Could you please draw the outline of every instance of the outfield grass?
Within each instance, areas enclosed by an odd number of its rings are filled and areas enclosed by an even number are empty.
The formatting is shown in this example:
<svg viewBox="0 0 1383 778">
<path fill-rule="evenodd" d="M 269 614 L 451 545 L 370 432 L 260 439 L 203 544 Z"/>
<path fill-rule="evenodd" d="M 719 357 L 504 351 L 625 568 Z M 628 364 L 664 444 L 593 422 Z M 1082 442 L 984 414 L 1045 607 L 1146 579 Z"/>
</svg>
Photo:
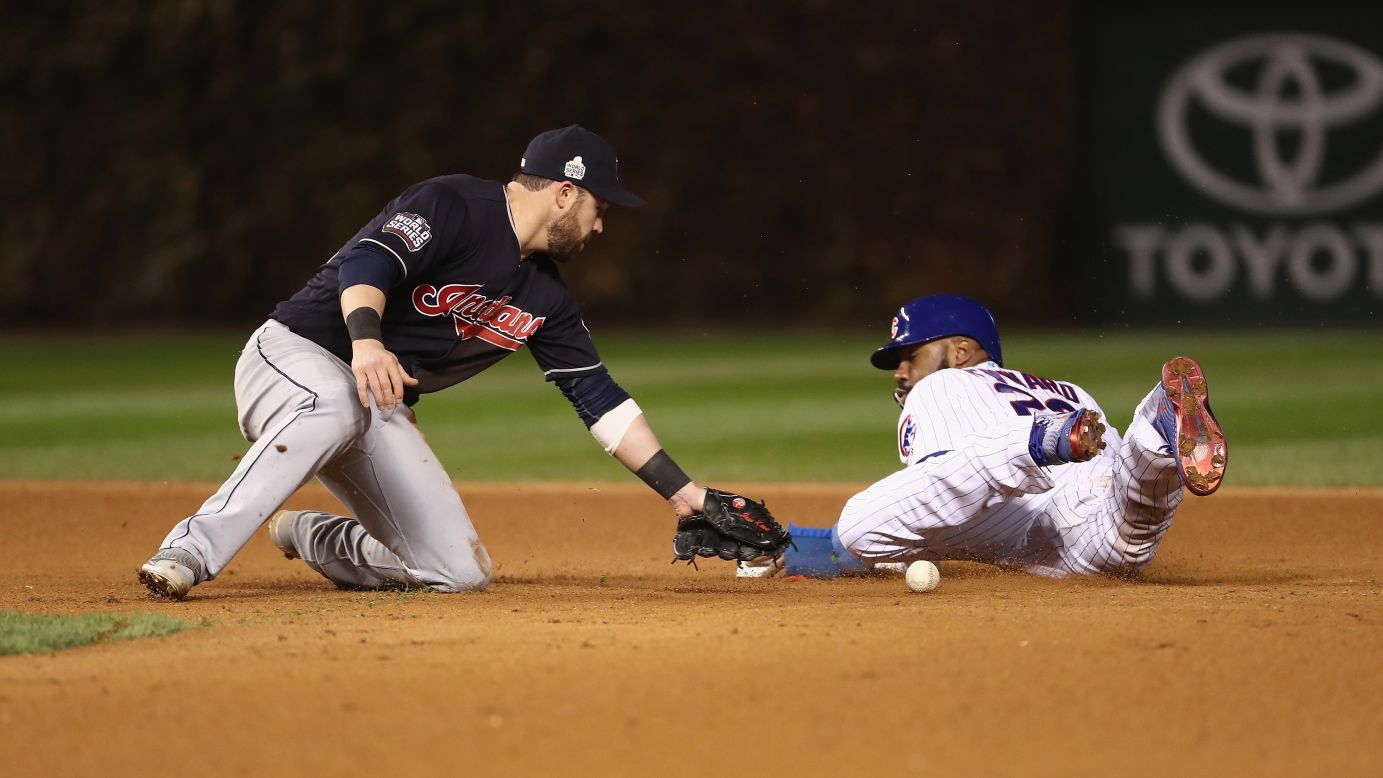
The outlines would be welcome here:
<svg viewBox="0 0 1383 778">
<path fill-rule="evenodd" d="M 597 333 L 602 355 L 617 380 L 637 398 L 670 453 L 699 480 L 873 480 L 897 467 L 890 377 L 866 362 L 876 338 L 805 333 L 703 334 Z M 1098 398 L 1114 425 L 1123 428 L 1166 357 L 1184 352 L 1201 360 L 1212 382 L 1212 401 L 1231 438 L 1230 484 L 1383 485 L 1383 340 L 1375 332 L 1323 332 L 1011 334 L 1003 344 L 1011 367 L 1078 382 Z M 230 382 L 235 359 L 247 332 L 228 335 L 0 339 L 0 477 L 18 479 L 222 480 L 246 446 L 237 433 Z M 461 386 L 426 398 L 415 408 L 430 442 L 456 479 L 626 480 L 631 478 L 595 444 L 561 395 L 544 380 L 529 356 L 521 353 Z"/>
<path fill-rule="evenodd" d="M 80 614 L 72 615 L 19 613 L 11 611 L 0 611 L 0 656 L 17 654 L 50 652 L 87 645 L 92 643 L 165 636 L 189 629 L 192 625 L 182 619 L 146 613 L 114 614 Z"/>
</svg>

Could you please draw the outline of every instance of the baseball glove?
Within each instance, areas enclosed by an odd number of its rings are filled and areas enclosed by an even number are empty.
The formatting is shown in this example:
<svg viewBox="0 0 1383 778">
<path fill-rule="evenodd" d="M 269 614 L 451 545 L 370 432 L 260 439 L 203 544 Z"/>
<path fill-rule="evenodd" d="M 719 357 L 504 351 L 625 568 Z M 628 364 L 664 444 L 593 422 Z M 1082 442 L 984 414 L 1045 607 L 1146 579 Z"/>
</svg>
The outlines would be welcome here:
<svg viewBox="0 0 1383 778">
<path fill-rule="evenodd" d="M 791 543 L 791 536 L 775 520 L 764 504 L 736 494 L 707 488 L 704 512 L 679 520 L 673 544 L 675 560 L 693 561 L 695 557 L 748 561 L 764 557 L 776 558 L 782 555 Z"/>
</svg>

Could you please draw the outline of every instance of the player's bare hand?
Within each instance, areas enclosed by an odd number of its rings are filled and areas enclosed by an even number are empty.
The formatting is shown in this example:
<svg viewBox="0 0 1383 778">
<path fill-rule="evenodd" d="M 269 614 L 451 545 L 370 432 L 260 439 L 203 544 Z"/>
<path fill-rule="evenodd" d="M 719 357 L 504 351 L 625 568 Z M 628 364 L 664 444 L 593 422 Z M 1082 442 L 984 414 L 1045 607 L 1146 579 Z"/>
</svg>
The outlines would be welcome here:
<svg viewBox="0 0 1383 778">
<path fill-rule="evenodd" d="M 703 513 L 706 499 L 706 490 L 698 486 L 694 482 L 690 482 L 667 500 L 679 518 L 684 518 Z"/>
<path fill-rule="evenodd" d="M 359 400 L 364 407 L 369 407 L 369 395 L 373 393 L 378 408 L 382 411 L 391 410 L 401 402 L 406 387 L 417 385 L 418 381 L 406 373 L 396 356 L 385 348 L 381 341 L 369 339 L 353 340 L 352 372 L 355 376 Z"/>
</svg>

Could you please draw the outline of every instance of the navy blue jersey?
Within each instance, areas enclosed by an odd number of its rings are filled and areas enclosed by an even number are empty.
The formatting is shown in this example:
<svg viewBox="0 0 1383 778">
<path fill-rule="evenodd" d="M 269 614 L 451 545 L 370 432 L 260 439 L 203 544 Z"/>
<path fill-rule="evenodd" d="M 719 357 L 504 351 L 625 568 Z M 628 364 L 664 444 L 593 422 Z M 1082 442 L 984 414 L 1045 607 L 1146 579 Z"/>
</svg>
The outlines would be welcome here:
<svg viewBox="0 0 1383 778">
<path fill-rule="evenodd" d="M 577 306 L 559 276 L 555 262 L 541 253 L 522 259 L 503 184 L 463 174 L 432 178 L 407 189 L 346 243 L 296 295 L 275 307 L 272 317 L 349 364 L 353 352 L 339 302 L 339 268 L 345 256 L 362 248 L 381 249 L 397 262 L 398 274 L 387 292 L 382 324 L 384 346 L 396 355 L 407 372 L 420 381 L 405 400 L 415 402 L 416 394 L 436 391 L 468 379 L 526 344 L 549 381 L 605 372 Z"/>
</svg>

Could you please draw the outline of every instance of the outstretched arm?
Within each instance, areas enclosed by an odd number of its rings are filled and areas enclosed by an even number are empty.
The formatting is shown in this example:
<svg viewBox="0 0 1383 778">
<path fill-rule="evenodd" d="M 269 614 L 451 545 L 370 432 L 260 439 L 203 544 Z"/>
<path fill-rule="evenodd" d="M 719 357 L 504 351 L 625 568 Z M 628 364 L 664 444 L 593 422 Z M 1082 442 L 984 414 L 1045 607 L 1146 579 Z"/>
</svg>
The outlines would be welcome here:
<svg viewBox="0 0 1383 778">
<path fill-rule="evenodd" d="M 663 450 L 656 436 L 644 416 L 641 414 L 634 418 L 612 453 L 616 459 L 665 497 L 679 517 L 687 517 L 704 511 L 705 490 L 699 486 L 679 468 Z"/>
<path fill-rule="evenodd" d="M 609 453 L 669 502 L 679 517 L 691 516 L 703 512 L 705 491 L 680 469 L 663 450 L 637 403 L 603 371 L 579 377 L 559 377 L 553 381 L 571 403 L 596 440 Z"/>
<path fill-rule="evenodd" d="M 729 560 L 751 560 L 764 556 L 779 557 L 792 541 L 789 533 L 783 530 L 763 503 L 733 493 L 701 488 L 666 454 L 638 405 L 604 372 L 580 378 L 559 378 L 555 380 L 603 448 L 670 503 L 679 520 L 673 543 L 674 558 L 689 561 L 699 557 L 717 557 Z"/>
</svg>

